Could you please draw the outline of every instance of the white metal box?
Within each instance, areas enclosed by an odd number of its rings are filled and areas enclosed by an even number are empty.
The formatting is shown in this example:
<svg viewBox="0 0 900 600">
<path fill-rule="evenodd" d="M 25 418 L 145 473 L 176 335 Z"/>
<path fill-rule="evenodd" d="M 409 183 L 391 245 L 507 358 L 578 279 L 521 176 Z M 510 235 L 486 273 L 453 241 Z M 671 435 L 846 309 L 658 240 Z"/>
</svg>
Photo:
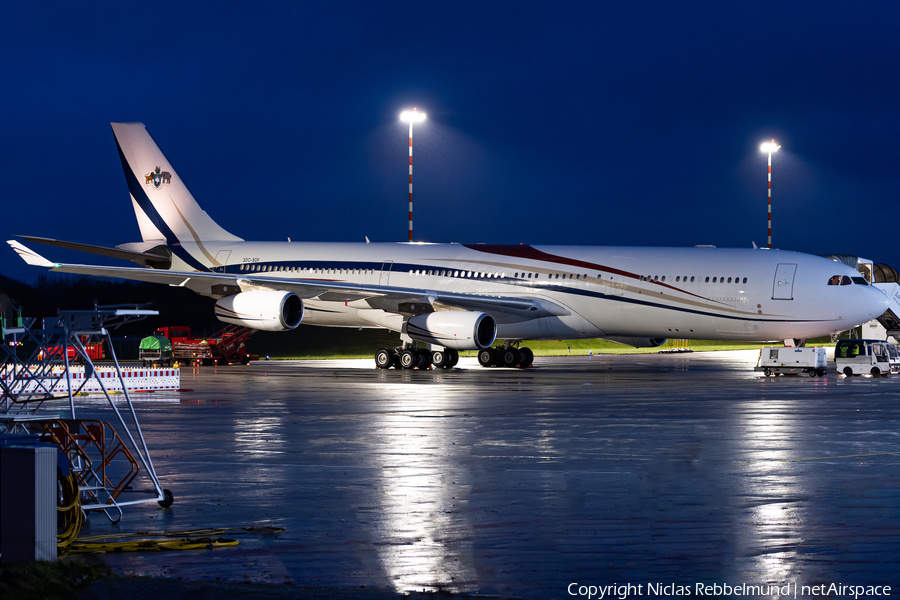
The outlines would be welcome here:
<svg viewBox="0 0 900 600">
<path fill-rule="evenodd" d="M 807 373 L 810 377 L 823 376 L 827 367 L 827 359 L 826 348 L 822 347 L 761 347 L 759 360 L 755 370 L 764 372 L 766 376 L 770 375 L 799 374 Z"/>
</svg>

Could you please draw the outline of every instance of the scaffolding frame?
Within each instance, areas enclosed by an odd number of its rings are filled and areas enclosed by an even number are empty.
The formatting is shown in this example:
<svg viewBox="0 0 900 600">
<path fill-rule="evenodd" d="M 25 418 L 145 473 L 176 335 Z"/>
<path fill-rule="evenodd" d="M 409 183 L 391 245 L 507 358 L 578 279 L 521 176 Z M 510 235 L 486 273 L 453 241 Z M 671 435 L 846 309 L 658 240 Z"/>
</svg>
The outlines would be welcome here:
<svg viewBox="0 0 900 600">
<path fill-rule="evenodd" d="M 92 310 L 60 310 L 56 319 L 44 319 L 41 328 L 33 327 L 37 319 L 22 319 L 20 309 L 13 327 L 7 327 L 9 318 L 2 319 L 2 342 L 0 350 L 0 421 L 7 432 L 30 431 L 32 426 L 42 426 L 42 422 L 60 421 L 60 417 L 42 417 L 35 414 L 45 401 L 68 399 L 69 412 L 65 443 L 59 446 L 70 455 L 74 467 L 86 474 L 79 485 L 83 511 L 100 510 L 114 523 L 122 517 L 122 507 L 142 503 L 157 502 L 166 507 L 173 503 L 172 493 L 162 488 L 112 344 L 109 329 L 154 315 L 159 312 L 134 306 L 97 306 Z M 138 473 L 129 473 L 126 484 L 111 488 L 105 470 L 113 456 L 101 456 L 102 473 L 98 474 L 87 457 L 85 444 L 101 447 L 106 445 L 82 435 L 81 424 L 71 433 L 72 425 L 79 423 L 76 413 L 75 397 L 91 378 L 95 379 L 119 423 L 124 439 L 107 423 L 112 433 L 122 443 L 115 446 L 116 452 L 140 463 L 152 483 L 150 490 L 125 489 Z M 100 376 L 82 340 L 83 335 L 87 339 L 105 341 L 121 386 L 125 406 L 120 410 Z M 85 377 L 73 391 L 69 355 L 70 347 L 85 364 Z M 121 501 L 117 498 L 124 491 L 143 493 L 152 496 L 137 500 Z M 22 344 L 27 346 L 25 359 L 19 356 Z M 39 432 L 50 436 L 49 430 Z"/>
</svg>

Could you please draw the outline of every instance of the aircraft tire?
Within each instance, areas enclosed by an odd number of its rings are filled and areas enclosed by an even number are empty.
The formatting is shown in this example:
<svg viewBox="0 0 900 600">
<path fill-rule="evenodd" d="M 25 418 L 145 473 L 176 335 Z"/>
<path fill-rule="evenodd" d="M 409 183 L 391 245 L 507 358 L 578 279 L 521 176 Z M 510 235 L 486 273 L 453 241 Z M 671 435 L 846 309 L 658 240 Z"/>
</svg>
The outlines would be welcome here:
<svg viewBox="0 0 900 600">
<path fill-rule="evenodd" d="M 453 368 L 458 364 L 459 360 L 459 354 L 457 350 L 451 349 L 446 350 L 450 358 L 448 365 L 448 368 Z"/>
<path fill-rule="evenodd" d="M 437 350 L 431 353 L 431 361 L 435 368 L 449 368 L 450 356 L 447 350 Z"/>
<path fill-rule="evenodd" d="M 519 364 L 520 368 L 526 368 L 530 367 L 533 363 L 534 359 L 534 355 L 532 350 L 526 347 L 520 347 L 519 350 L 523 355 L 523 357 Z"/>
<path fill-rule="evenodd" d="M 508 368 L 515 368 L 520 362 L 520 353 L 516 348 L 509 347 L 499 353 L 499 361 L 502 366 Z"/>
<path fill-rule="evenodd" d="M 496 354 L 493 348 L 484 348 L 478 352 L 478 360 L 482 367 L 490 367 L 495 364 L 495 360 Z"/>
<path fill-rule="evenodd" d="M 393 353 L 389 349 L 385 348 L 380 348 L 375 354 L 375 359 L 376 367 L 380 369 L 386 369 L 390 368 L 393 364 Z"/>
<path fill-rule="evenodd" d="M 400 368 L 405 369 L 410 369 L 418 365 L 418 357 L 416 352 L 412 349 L 408 349 L 401 352 L 399 358 Z"/>
<path fill-rule="evenodd" d="M 430 352 L 424 349 L 419 349 L 417 352 L 417 367 L 421 370 L 428 369 L 432 365 L 431 354 Z"/>
</svg>

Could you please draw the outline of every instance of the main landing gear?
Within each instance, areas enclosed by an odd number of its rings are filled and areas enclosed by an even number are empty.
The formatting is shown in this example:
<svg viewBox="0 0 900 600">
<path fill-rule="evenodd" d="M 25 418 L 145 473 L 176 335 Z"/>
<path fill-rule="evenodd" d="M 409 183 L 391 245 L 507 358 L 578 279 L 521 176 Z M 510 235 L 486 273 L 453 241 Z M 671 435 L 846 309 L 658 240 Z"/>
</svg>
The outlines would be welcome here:
<svg viewBox="0 0 900 600">
<path fill-rule="evenodd" d="M 478 352 L 478 361 L 484 367 L 526 368 L 532 365 L 534 358 L 533 352 L 528 347 L 519 347 L 517 342 L 507 342 L 502 345 L 495 348 L 487 348 L 483 349 Z"/>
<path fill-rule="evenodd" d="M 417 369 L 424 370 L 430 367 L 446 369 L 454 367 L 459 362 L 459 353 L 452 349 L 442 349 L 431 351 L 426 349 L 409 346 L 401 346 L 393 348 L 380 348 L 375 355 L 376 368 L 387 369 L 392 367 L 398 369 Z"/>
</svg>

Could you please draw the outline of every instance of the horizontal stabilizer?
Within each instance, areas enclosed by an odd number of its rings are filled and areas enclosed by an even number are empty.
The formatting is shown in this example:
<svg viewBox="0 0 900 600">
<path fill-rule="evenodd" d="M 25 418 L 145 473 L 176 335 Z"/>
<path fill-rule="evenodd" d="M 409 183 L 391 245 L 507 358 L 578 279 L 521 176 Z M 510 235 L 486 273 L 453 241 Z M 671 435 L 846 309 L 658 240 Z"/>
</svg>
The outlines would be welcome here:
<svg viewBox="0 0 900 600">
<path fill-rule="evenodd" d="M 171 254 L 162 241 L 156 246 L 142 252 L 71 242 L 32 236 L 17 236 L 28 241 L 58 247 L 131 261 L 143 266 L 148 266 L 156 268 L 167 269 L 171 267 Z"/>
<path fill-rule="evenodd" d="M 33 251 L 29 249 L 20 243 L 14 240 L 8 240 L 7 242 L 26 263 L 33 266 L 50 267 L 54 267 L 55 264 Z"/>
</svg>

